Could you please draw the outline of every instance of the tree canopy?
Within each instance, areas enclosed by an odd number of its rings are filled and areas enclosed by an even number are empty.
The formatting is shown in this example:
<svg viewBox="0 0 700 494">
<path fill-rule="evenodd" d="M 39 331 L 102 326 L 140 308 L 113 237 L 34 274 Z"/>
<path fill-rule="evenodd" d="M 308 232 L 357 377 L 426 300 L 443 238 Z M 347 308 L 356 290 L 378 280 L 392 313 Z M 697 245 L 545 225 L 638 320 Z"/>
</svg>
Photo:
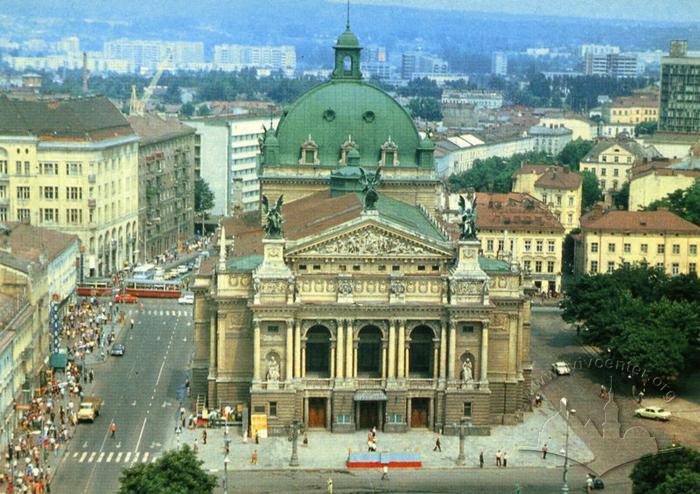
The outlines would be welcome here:
<svg viewBox="0 0 700 494">
<path fill-rule="evenodd" d="M 682 447 L 663 451 L 653 455 L 647 455 L 641 458 L 634 468 L 630 476 L 633 483 L 633 494 L 671 494 L 700 492 L 700 453 L 692 449 Z"/>
<path fill-rule="evenodd" d="M 493 192 L 507 193 L 511 191 L 512 185 L 512 175 L 521 165 L 523 161 L 541 164 L 554 164 L 554 160 L 544 152 L 518 153 L 508 158 L 493 157 L 482 160 L 475 160 L 471 169 L 459 174 L 449 176 L 449 182 L 452 190 L 463 191 L 472 186 L 477 192 L 487 192 L 492 186 Z"/>
<path fill-rule="evenodd" d="M 183 494 L 198 493 L 203 494 L 212 493 L 217 484 L 216 477 L 205 472 L 202 466 L 203 462 L 199 460 L 189 446 L 184 445 L 180 451 L 168 451 L 154 463 L 139 463 L 123 471 L 120 478 L 120 484 L 119 494 Z"/>
<path fill-rule="evenodd" d="M 613 205 L 619 209 L 628 210 L 629 208 L 629 198 L 630 184 L 627 180 L 620 188 L 612 194 Z"/>
<path fill-rule="evenodd" d="M 579 138 L 569 142 L 566 145 L 560 152 L 557 158 L 563 164 L 565 164 L 573 170 L 578 171 L 581 159 L 591 150 L 594 144 L 592 141 Z"/>
<path fill-rule="evenodd" d="M 204 179 L 200 178 L 195 181 L 195 204 L 194 206 L 195 212 L 199 214 L 204 213 L 214 207 L 214 194 L 211 190 L 208 183 Z"/>
<path fill-rule="evenodd" d="M 582 206 L 583 210 L 588 210 L 597 202 L 603 200 L 603 194 L 596 176 L 592 171 L 585 171 L 581 174 L 583 178 L 582 183 Z"/>
<path fill-rule="evenodd" d="M 648 211 L 653 211 L 663 207 L 685 219 L 697 225 L 700 225 L 700 179 L 696 179 L 695 183 L 687 189 L 679 189 L 669 194 L 664 198 L 653 202 L 644 209 Z"/>
<path fill-rule="evenodd" d="M 672 379 L 693 366 L 699 349 L 700 325 L 700 282 L 695 273 L 670 277 L 660 270 L 644 265 L 621 268 L 611 273 L 578 276 L 570 284 L 562 304 L 564 321 L 580 323 L 586 327 L 582 335 L 585 342 L 609 350 L 611 356 L 638 366 L 650 375 Z"/>
<path fill-rule="evenodd" d="M 440 103 L 437 99 L 430 97 L 418 97 L 410 100 L 409 104 L 409 108 L 413 117 L 416 118 L 416 117 L 426 121 L 438 121 L 442 119 L 442 115 Z"/>
</svg>

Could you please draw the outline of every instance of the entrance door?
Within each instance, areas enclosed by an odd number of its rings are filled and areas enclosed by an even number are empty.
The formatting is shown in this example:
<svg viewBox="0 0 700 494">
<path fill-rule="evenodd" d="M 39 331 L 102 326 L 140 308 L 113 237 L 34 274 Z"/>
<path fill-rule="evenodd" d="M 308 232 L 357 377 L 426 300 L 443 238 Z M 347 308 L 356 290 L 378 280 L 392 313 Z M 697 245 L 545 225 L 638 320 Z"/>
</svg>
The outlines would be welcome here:
<svg viewBox="0 0 700 494">
<path fill-rule="evenodd" d="M 428 418 L 428 414 L 430 402 L 429 398 L 412 398 L 411 403 L 411 428 L 429 428 Z"/>
<path fill-rule="evenodd" d="M 360 429 L 370 429 L 373 427 L 380 427 L 379 418 L 379 401 L 363 401 L 359 403 L 359 425 Z"/>
<path fill-rule="evenodd" d="M 308 398 L 308 428 L 326 428 L 326 398 Z"/>
</svg>

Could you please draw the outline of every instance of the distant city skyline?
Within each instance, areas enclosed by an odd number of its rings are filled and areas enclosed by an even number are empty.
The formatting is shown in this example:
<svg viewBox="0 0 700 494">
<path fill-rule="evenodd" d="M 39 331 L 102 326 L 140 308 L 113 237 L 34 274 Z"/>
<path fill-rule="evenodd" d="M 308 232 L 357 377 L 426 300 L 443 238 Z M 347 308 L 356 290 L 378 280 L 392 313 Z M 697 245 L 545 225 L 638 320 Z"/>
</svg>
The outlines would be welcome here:
<svg viewBox="0 0 700 494">
<path fill-rule="evenodd" d="M 673 3 L 673 8 L 669 8 L 669 0 L 647 0 L 643 2 L 636 0 L 588 0 L 584 2 L 577 0 L 544 1 L 540 0 L 351 0 L 351 4 L 378 5 L 394 5 L 426 9 L 498 13 L 518 15 L 547 15 L 565 17 L 579 17 L 597 19 L 617 19 L 647 21 L 685 22 L 684 23 L 700 21 L 700 3 L 696 0 L 678 0 Z M 330 2 L 346 3 L 346 0 L 326 0 Z"/>
</svg>

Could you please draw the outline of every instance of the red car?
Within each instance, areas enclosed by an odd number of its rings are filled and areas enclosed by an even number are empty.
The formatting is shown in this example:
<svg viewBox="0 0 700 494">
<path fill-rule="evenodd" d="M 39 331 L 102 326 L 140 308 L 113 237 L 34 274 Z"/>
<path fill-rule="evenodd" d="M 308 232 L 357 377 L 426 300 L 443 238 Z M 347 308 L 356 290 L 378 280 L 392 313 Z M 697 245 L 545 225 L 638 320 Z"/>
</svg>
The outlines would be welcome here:
<svg viewBox="0 0 700 494">
<path fill-rule="evenodd" d="M 131 295 L 125 294 L 127 295 L 118 295 L 114 297 L 114 302 L 117 303 L 137 303 L 139 299 L 136 297 Z"/>
</svg>

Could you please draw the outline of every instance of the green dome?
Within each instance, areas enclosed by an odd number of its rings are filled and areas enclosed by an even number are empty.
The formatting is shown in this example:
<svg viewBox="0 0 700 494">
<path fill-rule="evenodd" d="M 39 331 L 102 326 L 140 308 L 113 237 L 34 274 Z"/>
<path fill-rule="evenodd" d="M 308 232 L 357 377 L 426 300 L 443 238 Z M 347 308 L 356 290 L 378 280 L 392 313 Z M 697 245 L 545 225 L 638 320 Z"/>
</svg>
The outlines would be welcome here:
<svg viewBox="0 0 700 494">
<path fill-rule="evenodd" d="M 359 48 L 360 46 L 359 40 L 348 27 L 338 38 L 336 44 L 336 48 Z"/>
<path fill-rule="evenodd" d="M 333 79 L 312 89 L 297 99 L 277 127 L 277 136 L 280 146 L 278 163 L 285 165 L 298 164 L 302 145 L 310 136 L 318 146 L 318 158 L 321 165 L 339 167 L 342 145 L 351 138 L 360 153 L 359 166 L 376 166 L 381 158 L 381 149 L 390 137 L 398 149 L 398 166 L 417 166 L 417 153 L 420 143 L 420 137 L 412 119 L 405 109 L 384 91 L 360 80 Z"/>
</svg>

